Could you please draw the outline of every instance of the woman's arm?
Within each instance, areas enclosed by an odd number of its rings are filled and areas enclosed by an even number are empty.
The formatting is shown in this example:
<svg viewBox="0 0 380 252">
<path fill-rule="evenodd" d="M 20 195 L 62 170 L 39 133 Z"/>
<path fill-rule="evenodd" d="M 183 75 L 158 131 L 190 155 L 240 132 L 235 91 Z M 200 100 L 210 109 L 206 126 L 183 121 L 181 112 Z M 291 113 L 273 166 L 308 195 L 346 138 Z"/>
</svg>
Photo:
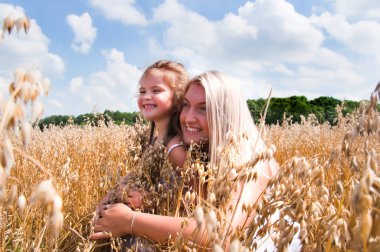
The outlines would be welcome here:
<svg viewBox="0 0 380 252">
<path fill-rule="evenodd" d="M 204 231 L 198 231 L 196 221 L 192 218 L 186 218 L 155 215 L 133 211 L 128 207 L 122 204 L 115 204 L 111 205 L 107 205 L 105 210 L 101 211 L 101 217 L 95 224 L 95 233 L 90 236 L 90 239 L 95 239 L 110 238 L 109 232 L 114 236 L 122 236 L 128 234 L 133 234 L 142 237 L 146 237 L 158 243 L 167 243 L 170 237 L 172 240 L 180 234 L 182 236 L 196 242 L 197 244 L 201 244 L 205 243 L 205 236 Z"/>
<path fill-rule="evenodd" d="M 227 219 L 226 223 L 231 223 L 225 231 L 224 235 L 230 231 L 233 230 L 244 228 L 244 224 L 245 225 L 249 224 L 255 216 L 255 212 L 248 216 L 246 211 L 242 211 L 243 207 L 243 204 L 252 206 L 256 204 L 260 201 L 262 194 L 268 185 L 269 179 L 273 177 L 277 172 L 279 168 L 278 163 L 273 159 L 269 161 L 260 162 L 253 168 L 258 170 L 258 175 L 256 180 L 246 182 L 246 183 L 239 186 L 240 190 L 234 191 L 231 198 L 230 202 L 228 206 L 233 206 L 226 208 L 231 210 L 227 214 Z M 229 245 L 231 241 L 227 238 L 225 242 L 226 249 L 228 249 Z"/>
</svg>

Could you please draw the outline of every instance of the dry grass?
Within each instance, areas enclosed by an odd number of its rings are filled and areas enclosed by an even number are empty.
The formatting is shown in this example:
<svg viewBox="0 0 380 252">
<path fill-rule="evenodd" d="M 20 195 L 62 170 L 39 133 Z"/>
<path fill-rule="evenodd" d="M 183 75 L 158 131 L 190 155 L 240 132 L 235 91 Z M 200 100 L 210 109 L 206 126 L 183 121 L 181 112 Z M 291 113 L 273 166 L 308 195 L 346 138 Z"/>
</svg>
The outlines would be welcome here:
<svg viewBox="0 0 380 252">
<path fill-rule="evenodd" d="M 276 157 L 281 166 L 279 176 L 275 178 L 267 192 L 263 203 L 251 207 L 250 211 L 257 210 L 261 215 L 252 223 L 250 232 L 236 235 L 246 247 L 255 248 L 257 238 L 268 232 L 275 241 L 280 251 L 285 249 L 289 240 L 299 229 L 305 251 L 314 250 L 367 250 L 374 251 L 379 247 L 379 172 L 377 167 L 379 148 L 378 128 L 370 134 L 365 130 L 359 133 L 358 118 L 362 115 L 358 114 L 340 119 L 338 126 L 320 125 L 309 119 L 300 124 L 285 122 L 280 126 L 267 127 L 265 134 L 267 143 L 274 144 L 277 148 Z M 0 229 L 2 250 L 11 249 L 29 250 L 40 243 L 42 251 L 49 251 L 56 246 L 63 251 L 73 251 L 94 250 L 95 244 L 87 240 L 91 227 L 90 222 L 96 204 L 127 170 L 135 169 L 138 159 L 141 155 L 141 136 L 146 130 L 141 123 L 134 126 L 101 124 L 97 127 L 89 125 L 81 127 L 72 125 L 64 128 L 52 127 L 43 131 L 33 130 L 28 154 L 40 162 L 51 175 L 40 170 L 36 164 L 15 152 L 15 165 L 7 184 L 7 192 L 2 209 L 2 224 Z M 22 217 L 19 213 L 12 190 L 17 185 L 17 195 L 24 194 L 28 200 L 36 185 L 50 176 L 63 201 L 64 224 L 61 232 L 55 244 L 51 245 L 46 234 L 46 220 L 47 210 L 37 206 L 26 205 Z M 213 186 L 218 202 L 211 199 L 201 204 L 206 215 L 213 215 L 211 203 L 224 206 L 225 195 L 234 188 L 236 177 L 220 174 L 220 178 L 215 177 L 214 186 L 223 183 L 224 187 Z M 181 203 L 190 212 L 200 203 L 193 190 L 192 195 L 188 192 Z M 181 177 L 194 176 L 189 170 L 197 170 L 197 178 L 205 177 L 204 170 L 200 164 L 193 164 Z M 269 220 L 275 210 L 279 211 L 280 219 L 274 222 Z M 166 209 L 167 213 L 175 215 L 175 209 L 179 208 L 175 204 Z M 219 210 L 215 216 L 223 223 L 223 211 Z M 341 147 L 346 145 L 342 139 L 348 139 L 349 153 Z M 21 141 L 13 139 L 14 146 L 21 149 Z M 178 241 L 173 245 L 183 248 L 185 241 Z M 373 120 L 378 120 L 378 113 L 371 112 Z M 211 232 L 223 233 L 220 226 Z M 344 136 L 353 132 L 357 137 Z M 300 227 L 293 226 L 293 221 L 299 223 Z M 208 171 L 208 178 L 216 175 Z M 370 117 L 363 111 L 365 118 Z M 228 181 L 232 181 L 228 190 Z M 188 190 L 182 188 L 184 194 Z M 290 221 L 284 220 L 286 215 Z M 219 241 L 222 247 L 224 241 Z"/>
<path fill-rule="evenodd" d="M 72 125 L 64 128 L 52 127 L 41 132 L 35 129 L 32 133 L 32 143 L 29 147 L 28 153 L 41 163 L 50 174 L 43 172 L 32 162 L 15 153 L 15 167 L 7 185 L 8 189 L 13 185 L 17 185 L 18 191 L 28 198 L 35 189 L 35 185 L 44 180 L 52 178 L 53 183 L 63 199 L 63 210 L 65 221 L 60 236 L 56 242 L 63 251 L 73 251 L 80 243 L 87 244 L 87 238 L 90 231 L 90 223 L 96 204 L 127 170 L 129 166 L 133 166 L 136 162 L 135 155 L 139 156 L 142 148 L 136 140 L 139 129 L 133 127 L 101 124 L 98 128 L 88 125 L 81 127 Z M 4 217 L 1 230 L 2 250 L 18 247 L 15 243 L 18 240 L 23 241 L 18 245 L 28 251 L 34 246 L 34 242 L 44 236 L 45 222 L 44 218 L 46 211 L 38 206 L 26 206 L 23 216 L 19 216 L 15 201 L 2 209 Z M 41 247 L 49 252 L 52 248 L 43 242 Z M 18 146 L 20 142 L 14 139 L 14 146 Z"/>
</svg>

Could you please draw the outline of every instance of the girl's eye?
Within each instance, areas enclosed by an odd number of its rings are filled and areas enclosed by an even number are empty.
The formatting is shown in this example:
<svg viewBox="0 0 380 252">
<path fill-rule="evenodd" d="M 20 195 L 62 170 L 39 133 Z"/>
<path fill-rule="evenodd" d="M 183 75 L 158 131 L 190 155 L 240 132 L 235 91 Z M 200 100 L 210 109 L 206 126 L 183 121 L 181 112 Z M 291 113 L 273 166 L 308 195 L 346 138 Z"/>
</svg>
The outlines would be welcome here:
<svg viewBox="0 0 380 252">
<path fill-rule="evenodd" d="M 139 94 L 142 95 L 140 94 L 145 94 L 147 92 L 144 90 L 139 90 Z"/>
<path fill-rule="evenodd" d="M 160 93 L 162 91 L 158 89 L 154 89 L 153 92 L 154 93 Z"/>
<path fill-rule="evenodd" d="M 202 112 L 206 112 L 206 106 L 202 106 L 198 109 Z"/>
</svg>

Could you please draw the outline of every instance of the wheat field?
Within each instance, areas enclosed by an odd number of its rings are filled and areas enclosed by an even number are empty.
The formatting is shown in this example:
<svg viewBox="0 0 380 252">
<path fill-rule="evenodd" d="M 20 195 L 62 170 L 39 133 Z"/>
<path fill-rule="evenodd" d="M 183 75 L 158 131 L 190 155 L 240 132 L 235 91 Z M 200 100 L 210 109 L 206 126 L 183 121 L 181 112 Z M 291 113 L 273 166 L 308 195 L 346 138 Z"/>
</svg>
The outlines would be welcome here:
<svg viewBox="0 0 380 252">
<path fill-rule="evenodd" d="M 337 126 L 320 125 L 312 117 L 304 120 L 301 124 L 293 124 L 286 120 L 280 125 L 266 126 L 262 134 L 267 144 L 277 146 L 275 156 L 281 166 L 280 176 L 274 178 L 264 197 L 263 203 L 259 205 L 257 211 L 262 214 L 262 221 L 257 220 L 242 242 L 247 248 L 260 234 L 269 232 L 281 251 L 285 251 L 287 240 L 299 230 L 303 239 L 303 250 L 308 251 L 319 251 L 358 250 L 377 251 L 380 243 L 379 199 L 380 181 L 378 167 L 378 160 L 380 131 L 368 128 L 378 123 L 379 119 L 377 112 L 369 116 L 364 109 L 354 115 L 340 116 Z M 54 249 L 61 251 L 94 251 L 99 244 L 88 240 L 91 229 L 91 220 L 97 203 L 136 162 L 141 154 L 140 135 L 146 131 L 147 126 L 140 122 L 133 126 L 100 123 L 95 127 L 90 124 L 83 126 L 70 125 L 65 127 L 52 126 L 43 130 L 33 129 L 27 151 L 23 151 L 22 142 L 17 136 L 11 138 L 15 151 L 14 155 L 15 165 L 3 189 L 0 234 L 2 251 L 50 251 Z M 62 199 L 62 211 L 64 219 L 60 233 L 54 237 L 54 228 L 50 214 L 53 203 L 41 201 L 31 204 L 31 197 L 38 184 L 49 179 Z M 281 215 L 288 215 L 301 224 L 298 228 L 279 220 L 275 224 L 265 219 L 273 213 L 273 208 L 282 209 Z M 27 201 L 21 213 L 19 195 L 24 195 Z M 372 122 L 371 126 L 359 124 L 359 121 Z"/>
</svg>

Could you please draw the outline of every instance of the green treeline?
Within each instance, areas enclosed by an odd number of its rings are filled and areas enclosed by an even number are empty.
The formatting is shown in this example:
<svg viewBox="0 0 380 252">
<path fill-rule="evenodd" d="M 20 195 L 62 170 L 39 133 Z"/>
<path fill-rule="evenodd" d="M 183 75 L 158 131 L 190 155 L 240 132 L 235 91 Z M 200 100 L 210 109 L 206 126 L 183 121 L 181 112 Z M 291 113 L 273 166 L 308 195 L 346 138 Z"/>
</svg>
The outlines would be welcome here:
<svg viewBox="0 0 380 252">
<path fill-rule="evenodd" d="M 67 115 L 55 115 L 47 117 L 39 121 L 38 125 L 42 130 L 46 126 L 53 125 L 60 126 L 64 126 L 68 124 L 82 125 L 89 124 L 96 125 L 99 120 L 103 121 L 106 123 L 112 120 L 116 124 L 128 124 L 130 125 L 135 123 L 138 117 L 138 112 L 120 112 L 118 111 L 114 112 L 107 110 L 103 111 L 105 112 L 99 114 L 91 113 L 82 114 L 75 117 Z"/>
<path fill-rule="evenodd" d="M 306 117 L 310 114 L 314 114 L 320 123 L 328 122 L 332 125 L 336 124 L 333 119 L 337 118 L 337 113 L 336 109 L 338 105 L 342 105 L 342 101 L 331 97 L 320 97 L 309 101 L 305 96 L 292 96 L 285 98 L 271 98 L 265 120 L 266 124 L 274 124 L 283 122 L 284 114 L 287 118 L 291 116 L 292 122 L 301 122 L 301 115 Z M 256 100 L 248 100 L 247 102 L 255 122 L 259 121 L 265 106 L 266 100 L 261 98 Z M 344 100 L 343 115 L 354 112 L 359 106 L 359 102 L 347 100 Z"/>
<path fill-rule="evenodd" d="M 271 98 L 266 117 L 266 124 L 275 124 L 278 122 L 282 122 L 285 114 L 286 117 L 292 117 L 292 122 L 301 122 L 301 115 L 306 117 L 310 114 L 314 114 L 320 123 L 328 122 L 332 125 L 335 124 L 334 119 L 337 118 L 337 114 L 336 107 L 342 104 L 342 101 L 331 97 L 320 97 L 309 101 L 305 96 L 292 96 L 285 98 Z M 136 122 L 138 116 L 138 112 L 114 112 L 106 110 L 101 114 L 96 114 L 96 115 L 89 113 L 77 116 L 77 117 L 71 116 L 53 115 L 40 120 L 39 125 L 41 129 L 45 126 L 52 125 L 59 125 L 64 126 L 69 123 L 80 125 L 91 123 L 95 125 L 98 120 L 101 119 L 106 123 L 111 119 L 115 124 L 119 124 L 123 123 L 128 124 L 132 124 Z M 259 122 L 261 115 L 263 112 L 265 107 L 266 99 L 258 98 L 260 99 L 250 99 L 246 101 L 254 118 L 255 122 Z M 359 102 L 346 100 L 344 101 L 343 114 L 351 113 L 359 107 Z"/>
</svg>

